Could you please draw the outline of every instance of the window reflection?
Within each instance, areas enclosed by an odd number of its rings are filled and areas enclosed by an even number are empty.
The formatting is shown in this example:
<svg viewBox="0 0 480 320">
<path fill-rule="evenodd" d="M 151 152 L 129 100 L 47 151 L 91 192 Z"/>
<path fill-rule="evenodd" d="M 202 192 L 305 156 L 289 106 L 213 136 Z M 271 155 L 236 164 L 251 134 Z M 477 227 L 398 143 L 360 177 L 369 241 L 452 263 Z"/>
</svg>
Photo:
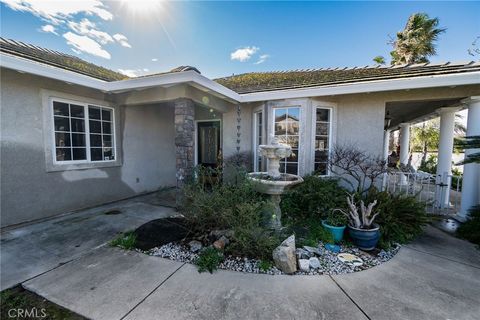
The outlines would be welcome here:
<svg viewBox="0 0 480 320">
<path fill-rule="evenodd" d="M 282 159 L 280 162 L 280 172 L 285 173 L 298 174 L 299 137 L 300 127 L 300 107 L 290 107 L 288 108 L 282 108 L 274 109 L 274 134 L 278 139 L 280 143 L 289 144 L 292 148 L 292 154 L 287 158 Z"/>
</svg>

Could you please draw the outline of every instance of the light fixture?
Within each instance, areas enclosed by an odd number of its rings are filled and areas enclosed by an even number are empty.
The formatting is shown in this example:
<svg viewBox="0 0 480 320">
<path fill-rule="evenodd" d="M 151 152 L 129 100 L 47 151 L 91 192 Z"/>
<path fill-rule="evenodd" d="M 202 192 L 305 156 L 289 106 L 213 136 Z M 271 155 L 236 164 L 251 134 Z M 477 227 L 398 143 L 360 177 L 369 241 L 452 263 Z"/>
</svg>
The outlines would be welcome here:
<svg viewBox="0 0 480 320">
<path fill-rule="evenodd" d="M 384 130 L 387 130 L 390 126 L 390 124 L 393 118 L 390 115 L 389 111 L 387 111 L 384 121 Z"/>
</svg>

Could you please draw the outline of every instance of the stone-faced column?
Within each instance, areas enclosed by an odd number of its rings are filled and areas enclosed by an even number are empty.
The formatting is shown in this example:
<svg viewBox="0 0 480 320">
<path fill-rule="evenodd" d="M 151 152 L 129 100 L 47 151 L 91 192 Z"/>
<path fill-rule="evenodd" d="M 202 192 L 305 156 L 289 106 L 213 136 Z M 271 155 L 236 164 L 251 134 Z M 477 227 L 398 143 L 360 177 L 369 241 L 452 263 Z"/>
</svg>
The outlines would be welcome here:
<svg viewBox="0 0 480 320">
<path fill-rule="evenodd" d="M 468 216 L 468 210 L 474 206 L 480 204 L 480 164 L 476 163 L 472 163 L 464 165 L 462 186 L 461 203 L 461 210 L 459 214 L 460 220 L 465 220 Z M 468 105 L 468 110 L 467 129 L 466 136 L 476 136 L 480 135 L 480 96 L 473 96 L 461 102 L 463 102 Z M 465 149 L 465 156 L 478 152 L 480 152 L 480 149 Z"/>
<path fill-rule="evenodd" d="M 176 170 L 177 188 L 181 188 L 192 173 L 194 165 L 194 144 L 195 140 L 194 133 L 195 127 L 194 129 L 195 106 L 193 101 L 185 98 L 174 100 L 175 116 L 175 141 L 176 163 Z"/>
</svg>

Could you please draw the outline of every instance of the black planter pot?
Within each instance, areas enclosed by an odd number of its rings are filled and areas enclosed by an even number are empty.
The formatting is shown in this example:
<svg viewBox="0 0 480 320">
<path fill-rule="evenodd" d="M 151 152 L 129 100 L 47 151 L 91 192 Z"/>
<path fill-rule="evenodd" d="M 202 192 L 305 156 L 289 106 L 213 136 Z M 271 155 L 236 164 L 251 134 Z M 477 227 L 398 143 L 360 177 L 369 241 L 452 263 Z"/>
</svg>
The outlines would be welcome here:
<svg viewBox="0 0 480 320">
<path fill-rule="evenodd" d="M 353 242 L 356 246 L 362 250 L 366 251 L 373 250 L 376 246 L 380 237 L 379 225 L 373 224 L 374 228 L 370 229 L 363 229 L 355 228 L 351 226 L 348 226 L 349 234 Z"/>
</svg>

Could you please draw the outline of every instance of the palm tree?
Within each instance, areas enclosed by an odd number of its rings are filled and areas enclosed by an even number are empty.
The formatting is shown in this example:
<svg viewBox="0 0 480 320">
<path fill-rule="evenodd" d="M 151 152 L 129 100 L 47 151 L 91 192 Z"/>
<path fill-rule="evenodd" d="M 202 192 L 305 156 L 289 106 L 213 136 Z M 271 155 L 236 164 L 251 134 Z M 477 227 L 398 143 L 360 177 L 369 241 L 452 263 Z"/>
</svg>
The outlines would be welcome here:
<svg viewBox="0 0 480 320">
<path fill-rule="evenodd" d="M 429 62 L 428 57 L 436 54 L 436 49 L 435 42 L 437 41 L 440 34 L 445 32 L 446 29 L 438 28 L 439 22 L 439 18 L 430 18 L 426 13 L 415 13 L 410 16 L 404 30 L 397 33 L 397 39 L 391 43 L 395 49 L 390 53 L 392 58 L 391 65 Z"/>
<path fill-rule="evenodd" d="M 386 64 L 385 59 L 384 57 L 379 55 L 379 56 L 374 57 L 372 60 L 378 65 L 384 65 Z"/>
</svg>

